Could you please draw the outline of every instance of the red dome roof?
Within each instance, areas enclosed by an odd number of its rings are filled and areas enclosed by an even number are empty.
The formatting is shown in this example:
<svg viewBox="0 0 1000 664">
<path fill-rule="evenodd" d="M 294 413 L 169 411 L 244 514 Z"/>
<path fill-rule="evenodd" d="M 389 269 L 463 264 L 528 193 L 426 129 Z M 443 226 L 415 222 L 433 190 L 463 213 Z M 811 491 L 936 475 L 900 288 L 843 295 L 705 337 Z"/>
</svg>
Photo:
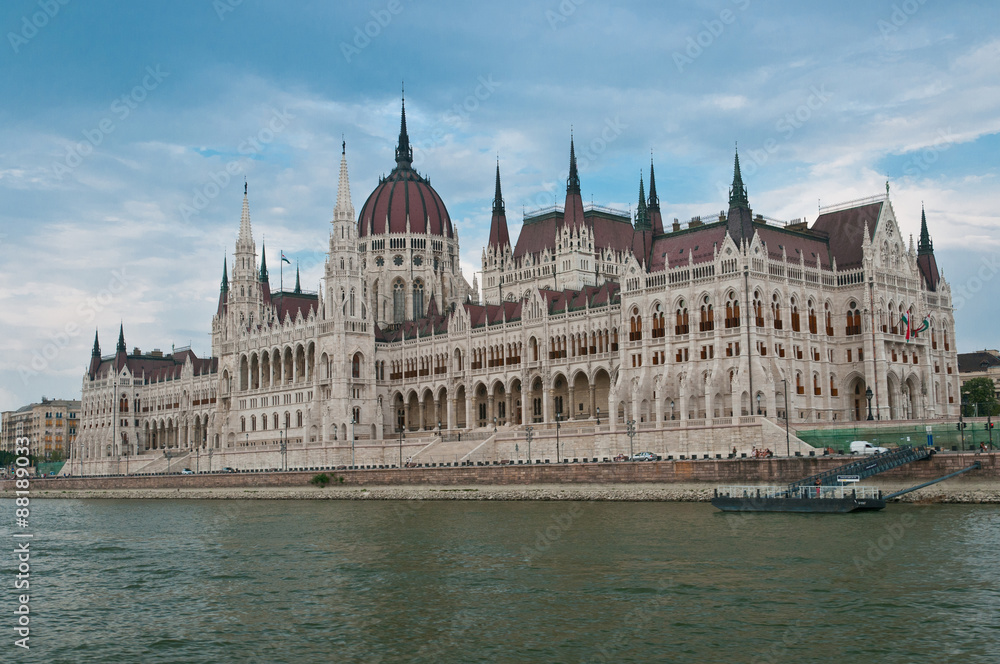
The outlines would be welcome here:
<svg viewBox="0 0 1000 664">
<path fill-rule="evenodd" d="M 402 108 L 399 142 L 396 149 L 396 167 L 387 178 L 382 180 L 366 201 L 360 212 L 358 223 L 358 237 L 393 233 L 407 233 L 407 219 L 411 233 L 430 234 L 453 238 L 454 232 L 450 218 L 441 198 L 428 182 L 412 169 L 412 151 L 407 134 L 404 102 Z"/>
<path fill-rule="evenodd" d="M 358 237 L 406 232 L 408 218 L 411 233 L 427 233 L 452 238 L 454 234 L 452 223 L 443 201 L 430 184 L 408 165 L 395 168 L 387 178 L 383 179 L 368 198 L 360 212 L 358 226 Z"/>
</svg>

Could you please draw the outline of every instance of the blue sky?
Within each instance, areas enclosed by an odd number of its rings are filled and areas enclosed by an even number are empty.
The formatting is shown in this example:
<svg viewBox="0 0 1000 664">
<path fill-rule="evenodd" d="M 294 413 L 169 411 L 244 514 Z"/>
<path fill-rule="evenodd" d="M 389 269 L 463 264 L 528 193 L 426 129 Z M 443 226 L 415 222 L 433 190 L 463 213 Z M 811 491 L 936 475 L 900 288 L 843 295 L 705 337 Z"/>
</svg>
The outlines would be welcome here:
<svg viewBox="0 0 1000 664">
<path fill-rule="evenodd" d="M 620 209 L 635 205 L 639 174 L 654 156 L 665 218 L 707 215 L 725 208 L 734 142 L 739 142 L 752 206 L 770 218 L 815 220 L 817 206 L 877 194 L 890 180 L 894 208 L 905 232 L 917 234 L 923 201 L 941 268 L 954 289 L 959 350 L 997 346 L 996 277 L 1000 270 L 1000 217 L 996 203 L 1000 115 L 1000 7 L 994 3 L 921 1 L 813 3 L 718 0 L 691 3 L 563 1 L 476 3 L 381 0 L 349 3 L 212 0 L 128 4 L 77 0 L 11 0 L 0 7 L 0 251 L 0 410 L 40 398 L 77 396 L 96 326 L 108 353 L 123 320 L 129 349 L 187 345 L 207 355 L 223 256 L 234 251 L 244 175 L 248 178 L 255 237 L 266 242 L 273 277 L 279 249 L 303 262 L 303 286 L 316 288 L 335 196 L 341 137 L 346 139 L 355 209 L 393 164 L 401 80 L 406 82 L 408 122 L 418 165 L 442 196 L 461 234 L 463 268 L 470 282 L 487 236 L 495 159 L 500 159 L 512 235 L 518 230 L 521 213 L 562 198 L 571 126 L 576 137 L 584 196 Z"/>
</svg>

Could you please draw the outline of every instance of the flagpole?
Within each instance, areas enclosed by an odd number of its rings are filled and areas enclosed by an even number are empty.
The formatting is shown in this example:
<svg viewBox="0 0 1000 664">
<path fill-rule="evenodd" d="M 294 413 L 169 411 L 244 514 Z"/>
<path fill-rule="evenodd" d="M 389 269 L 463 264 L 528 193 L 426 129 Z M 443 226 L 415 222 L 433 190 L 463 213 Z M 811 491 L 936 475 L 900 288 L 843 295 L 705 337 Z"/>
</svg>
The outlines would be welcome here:
<svg viewBox="0 0 1000 664">
<path fill-rule="evenodd" d="M 280 284 L 279 288 L 282 293 L 283 291 L 283 259 L 284 255 L 282 250 L 279 249 L 279 272 Z"/>
</svg>

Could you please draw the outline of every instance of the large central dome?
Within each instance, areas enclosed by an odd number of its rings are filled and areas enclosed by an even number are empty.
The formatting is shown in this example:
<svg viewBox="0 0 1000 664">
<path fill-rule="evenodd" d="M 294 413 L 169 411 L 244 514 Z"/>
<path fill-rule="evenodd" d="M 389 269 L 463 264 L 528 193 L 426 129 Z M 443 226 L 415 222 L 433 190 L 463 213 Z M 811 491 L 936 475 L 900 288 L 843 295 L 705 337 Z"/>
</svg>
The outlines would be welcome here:
<svg viewBox="0 0 1000 664">
<path fill-rule="evenodd" d="M 389 234 L 403 234 L 409 232 L 415 234 L 429 234 L 453 238 L 454 232 L 450 218 L 442 199 L 427 181 L 412 168 L 412 151 L 407 134 L 404 103 L 402 110 L 399 143 L 396 149 L 396 166 L 387 178 L 382 179 L 363 205 L 358 220 L 358 236 L 362 237 Z"/>
</svg>

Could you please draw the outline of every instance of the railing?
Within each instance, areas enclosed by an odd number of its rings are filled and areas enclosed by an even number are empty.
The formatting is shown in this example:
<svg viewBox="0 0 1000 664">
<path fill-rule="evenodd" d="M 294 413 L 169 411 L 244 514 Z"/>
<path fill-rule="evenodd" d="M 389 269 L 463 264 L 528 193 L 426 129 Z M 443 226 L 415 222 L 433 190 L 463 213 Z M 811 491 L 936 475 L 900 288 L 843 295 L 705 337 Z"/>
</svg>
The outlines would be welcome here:
<svg viewBox="0 0 1000 664">
<path fill-rule="evenodd" d="M 790 488 L 783 486 L 723 486 L 716 489 L 716 496 L 721 497 L 757 499 L 773 498 L 816 499 L 843 499 L 847 498 L 866 499 L 879 499 L 881 495 L 881 490 L 875 487 L 848 485 L 837 485 L 835 486 L 806 486 Z"/>
<path fill-rule="evenodd" d="M 886 194 L 880 194 L 839 203 L 826 206 L 819 206 L 819 212 L 820 214 L 847 209 L 873 203 L 884 202 L 887 198 Z"/>
</svg>

